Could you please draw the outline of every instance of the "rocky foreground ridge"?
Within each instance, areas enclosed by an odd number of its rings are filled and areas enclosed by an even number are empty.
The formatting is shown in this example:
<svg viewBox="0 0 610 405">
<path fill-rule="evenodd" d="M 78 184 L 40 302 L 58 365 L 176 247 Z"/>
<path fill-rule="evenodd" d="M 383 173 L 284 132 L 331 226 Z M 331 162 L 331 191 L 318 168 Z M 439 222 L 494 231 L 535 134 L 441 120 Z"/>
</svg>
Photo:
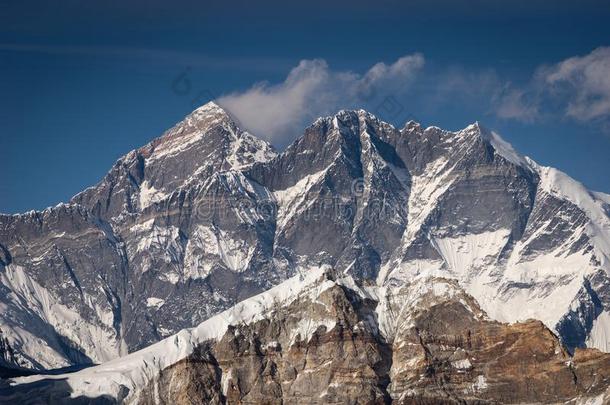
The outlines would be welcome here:
<svg viewBox="0 0 610 405">
<path fill-rule="evenodd" d="M 327 267 L 294 278 L 267 292 L 252 298 L 198 326 L 124 358 L 79 372 L 65 375 L 24 377 L 13 381 L 13 387 L 0 391 L 0 399 L 35 403 L 41 401 L 72 403 L 203 404 L 388 404 L 467 404 L 546 403 L 603 404 L 610 400 L 610 356 L 595 349 L 579 349 L 571 356 L 552 332 L 539 321 L 531 320 L 513 324 L 505 324 L 491 320 L 470 296 L 452 280 L 431 278 L 397 287 L 358 286 L 352 277 L 338 274 Z"/>
</svg>

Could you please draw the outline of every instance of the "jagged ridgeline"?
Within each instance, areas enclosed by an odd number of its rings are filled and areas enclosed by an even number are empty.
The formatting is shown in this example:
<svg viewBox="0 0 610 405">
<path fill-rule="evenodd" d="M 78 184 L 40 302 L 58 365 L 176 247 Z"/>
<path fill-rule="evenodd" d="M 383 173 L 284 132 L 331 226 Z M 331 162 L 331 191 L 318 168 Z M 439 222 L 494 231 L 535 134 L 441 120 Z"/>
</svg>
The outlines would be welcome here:
<svg viewBox="0 0 610 405">
<path fill-rule="evenodd" d="M 519 384 L 495 378 L 485 355 L 471 354 L 498 344 L 507 354 L 516 347 L 501 346 L 495 335 L 541 339 L 534 349 L 562 377 L 582 377 L 578 352 L 594 370 L 607 359 L 603 353 L 575 350 L 587 347 L 610 351 L 610 196 L 590 191 L 566 175 L 522 156 L 496 134 L 475 123 L 456 133 L 409 122 L 400 130 L 364 111 L 343 111 L 317 120 L 291 145 L 279 155 L 268 143 L 239 128 L 223 108 L 209 102 L 160 137 L 119 159 L 102 181 L 67 202 L 40 212 L 0 216 L 0 327 L 2 331 L 0 368 L 40 370 L 108 362 L 167 338 L 179 340 L 182 329 L 209 324 L 210 318 L 250 297 L 321 268 L 331 268 L 335 281 L 350 278 L 351 288 L 341 287 L 354 314 L 331 315 L 316 339 L 331 339 L 333 350 L 345 351 L 346 331 L 365 323 L 362 345 L 377 353 L 367 360 L 354 356 L 370 368 L 366 385 L 372 401 L 435 395 L 414 383 L 419 378 L 462 380 L 446 390 L 470 390 L 466 397 L 509 401 L 498 384 Z M 395 327 L 409 344 L 422 340 L 423 356 L 397 348 L 379 317 L 400 317 L 400 311 L 380 311 L 382 291 L 405 291 L 432 277 L 434 283 L 452 285 L 473 311 L 472 319 L 461 321 L 460 309 L 446 333 L 432 326 L 416 326 L 434 308 L 424 306 L 420 317 Z M 226 353 L 237 356 L 244 347 L 220 354 L 223 341 L 241 328 L 235 325 L 214 335 L 188 339 L 176 352 L 152 367 L 158 371 L 180 361 L 171 371 L 208 377 L 206 396 L 242 401 L 253 386 L 239 364 L 229 365 Z M 294 313 L 294 326 L 276 326 L 281 320 L 255 318 L 281 329 L 261 337 L 259 326 L 248 326 L 243 336 L 251 336 L 264 364 L 308 343 L 320 324 L 298 325 L 298 318 L 311 319 L 310 309 Z M 515 389 L 514 401 L 566 401 L 583 395 L 585 385 L 598 394 L 604 386 L 603 372 L 594 384 L 573 386 L 549 396 L 529 397 Z M 146 394 L 149 384 L 161 383 L 171 372 L 166 370 L 153 381 L 117 377 L 124 390 L 110 390 L 113 397 Z M 315 394 L 327 390 L 327 400 L 348 401 L 330 388 L 342 382 L 322 373 Z M 286 364 L 272 363 L 281 376 L 308 371 L 297 354 Z M 395 380 L 409 364 L 419 364 L 425 372 Z M 506 365 L 525 385 L 535 372 L 518 372 Z M 290 390 L 272 378 L 284 394 L 305 392 L 298 384 Z M 479 334 L 478 343 L 467 343 L 465 330 Z M 96 379 L 83 372 L 72 375 L 90 383 Z M 529 319 L 541 320 L 512 326 L 501 324 Z M 261 345 L 281 344 L 273 354 Z M 284 335 L 290 331 L 301 333 L 300 341 Z M 365 395 L 357 390 L 340 395 Z M 412 310 L 409 301 L 398 306 Z"/>
</svg>

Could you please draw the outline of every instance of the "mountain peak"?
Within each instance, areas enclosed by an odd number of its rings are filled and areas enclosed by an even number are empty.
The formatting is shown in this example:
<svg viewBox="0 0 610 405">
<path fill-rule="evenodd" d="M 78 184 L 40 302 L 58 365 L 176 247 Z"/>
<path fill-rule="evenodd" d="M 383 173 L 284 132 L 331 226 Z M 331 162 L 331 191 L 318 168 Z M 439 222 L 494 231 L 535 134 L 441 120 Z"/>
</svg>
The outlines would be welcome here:
<svg viewBox="0 0 610 405">
<path fill-rule="evenodd" d="M 189 116 L 194 118 L 201 119 L 206 119 L 213 118 L 222 119 L 226 120 L 233 121 L 229 113 L 222 107 L 214 101 L 211 101 L 194 110 Z"/>
<path fill-rule="evenodd" d="M 205 104 L 199 107 L 195 110 L 193 111 L 219 111 L 217 110 L 225 111 L 220 105 L 213 101 L 210 101 Z"/>
<path fill-rule="evenodd" d="M 468 125 L 463 129 L 458 132 L 471 132 L 479 134 L 481 136 L 486 139 L 490 137 L 490 132 L 492 132 L 488 129 L 477 120 L 477 121 L 474 122 Z"/>
<path fill-rule="evenodd" d="M 103 201 L 105 207 L 102 214 L 106 218 L 123 218 L 124 212 L 133 212 L 144 209 L 168 198 L 179 188 L 192 184 L 197 184 L 208 177 L 210 173 L 235 169 L 240 170 L 257 162 L 265 162 L 275 157 L 276 153 L 272 145 L 239 128 L 229 113 L 215 102 L 209 102 L 195 110 L 159 137 L 120 158 L 112 169 L 99 184 L 79 194 L 73 199 L 90 208 Z"/>
<path fill-rule="evenodd" d="M 194 110 L 188 115 L 187 115 L 183 121 L 176 125 L 176 127 L 185 126 L 193 127 L 198 129 L 205 128 L 210 128 L 216 125 L 223 125 L 232 127 L 235 130 L 237 130 L 237 125 L 231 114 L 217 103 L 211 101 Z"/>
<path fill-rule="evenodd" d="M 336 118 L 340 120 L 343 120 L 357 117 L 360 118 L 370 118 L 377 119 L 374 115 L 367 111 L 363 109 L 341 109 L 334 114 L 325 118 L 333 120 Z"/>
<path fill-rule="evenodd" d="M 514 164 L 532 170 L 531 160 L 520 153 L 508 142 L 501 137 L 497 132 L 490 130 L 481 125 L 477 120 L 476 122 L 467 128 L 475 128 L 479 133 L 482 139 L 489 143 L 493 147 L 497 154 Z"/>
<path fill-rule="evenodd" d="M 498 133 L 486 127 L 478 120 L 458 131 L 449 131 L 437 126 L 429 126 L 424 128 L 420 123 L 413 120 L 407 121 L 399 132 L 414 133 L 421 133 L 429 136 L 443 134 L 439 139 L 444 138 L 450 138 L 456 135 L 466 135 L 470 136 L 474 139 L 480 139 L 491 146 L 497 154 L 510 162 L 514 164 L 530 170 L 534 170 L 532 160 L 521 154 L 508 142 L 501 137 Z M 362 109 L 343 109 L 331 116 L 317 118 L 313 125 L 322 122 L 332 122 L 334 127 L 338 127 L 339 121 L 344 124 L 353 125 L 357 125 L 355 120 L 374 121 L 387 128 L 395 128 L 394 126 L 380 119 L 372 113 Z"/>
<path fill-rule="evenodd" d="M 403 127 L 403 131 L 409 131 L 407 132 L 417 131 L 421 130 L 421 124 L 413 120 L 410 120 L 406 122 Z"/>
<path fill-rule="evenodd" d="M 162 136 L 140 149 L 148 152 L 144 152 L 145 156 L 154 152 L 162 152 L 168 148 L 172 150 L 184 150 L 188 145 L 202 141 L 204 135 L 212 132 L 220 134 L 218 141 L 223 143 L 230 142 L 235 142 L 243 132 L 229 113 L 223 107 L 212 101 L 211 101 L 193 111 L 173 127 L 165 132 Z"/>
</svg>

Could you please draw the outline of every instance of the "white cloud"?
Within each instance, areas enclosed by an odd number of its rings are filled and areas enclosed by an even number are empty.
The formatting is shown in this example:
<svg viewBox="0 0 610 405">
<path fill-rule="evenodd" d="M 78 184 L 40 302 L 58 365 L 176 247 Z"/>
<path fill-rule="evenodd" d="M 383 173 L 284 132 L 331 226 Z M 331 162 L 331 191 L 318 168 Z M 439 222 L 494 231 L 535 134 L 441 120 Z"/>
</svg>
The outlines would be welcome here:
<svg viewBox="0 0 610 405">
<path fill-rule="evenodd" d="M 378 92 L 404 93 L 411 81 L 424 65 L 424 57 L 418 53 L 402 57 L 392 64 L 378 63 L 363 74 L 346 71 L 333 71 L 323 59 L 302 60 L 288 75 L 284 82 L 274 85 L 260 83 L 243 92 L 229 94 L 219 98 L 218 102 L 239 120 L 241 125 L 257 135 L 275 141 L 291 140 L 302 130 L 302 126 L 321 115 L 330 114 L 341 108 L 370 108 L 372 103 L 381 103 Z"/>
<path fill-rule="evenodd" d="M 584 56 L 571 57 L 553 65 L 539 67 L 531 78 L 530 82 L 521 87 L 516 87 L 508 83 L 494 96 L 494 112 L 499 117 L 527 122 L 531 122 L 545 116 L 554 118 L 562 116 L 584 123 L 601 123 L 604 128 L 610 119 L 610 47 L 601 47 Z"/>
<path fill-rule="evenodd" d="M 500 77 L 494 69 L 472 70 L 457 66 L 435 69 L 423 69 L 425 62 L 421 53 L 403 56 L 391 64 L 377 63 L 364 73 L 332 70 L 322 59 L 304 60 L 292 69 L 284 81 L 278 84 L 260 83 L 245 91 L 224 95 L 218 101 L 240 121 L 243 127 L 282 146 L 301 134 L 303 128 L 320 116 L 331 114 L 342 108 L 364 108 L 398 125 L 420 114 L 441 119 L 448 110 L 468 115 L 467 120 L 483 119 L 486 114 L 504 119 L 531 123 L 542 120 L 564 117 L 587 124 L 597 125 L 601 128 L 610 128 L 610 47 L 601 47 L 584 56 L 571 57 L 553 65 L 540 67 L 534 71 L 529 81 L 519 85 Z M 393 110 L 388 112 L 388 104 Z"/>
<path fill-rule="evenodd" d="M 549 68 L 542 69 L 540 75 L 551 88 L 552 93 L 570 97 L 565 111 L 568 116 L 581 121 L 600 119 L 610 117 L 610 47 L 599 47 L 587 55 L 569 58 Z"/>
<path fill-rule="evenodd" d="M 512 119 L 524 122 L 534 122 L 540 115 L 538 101 L 530 99 L 532 95 L 525 90 L 516 88 L 507 83 L 494 97 L 495 109 L 495 113 L 498 117 L 506 119 Z"/>
</svg>

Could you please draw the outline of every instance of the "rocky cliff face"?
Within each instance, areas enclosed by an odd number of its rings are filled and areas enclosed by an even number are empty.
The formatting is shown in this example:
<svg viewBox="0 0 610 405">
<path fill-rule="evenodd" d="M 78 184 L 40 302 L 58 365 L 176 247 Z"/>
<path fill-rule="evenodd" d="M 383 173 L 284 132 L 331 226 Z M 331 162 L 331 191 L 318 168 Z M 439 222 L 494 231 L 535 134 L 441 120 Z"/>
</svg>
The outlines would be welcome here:
<svg viewBox="0 0 610 405">
<path fill-rule="evenodd" d="M 223 109 L 212 103 L 200 108 L 161 137 L 118 160 L 105 179 L 74 197 L 70 202 L 38 212 L 0 217 L 0 326 L 14 352 L 14 364 L 40 369 L 108 361 L 142 348 L 204 320 L 311 267 L 327 265 L 379 286 L 392 287 L 433 276 L 456 280 L 495 321 L 512 322 L 535 318 L 559 335 L 570 351 L 587 346 L 610 350 L 610 196 L 589 191 L 565 175 L 521 156 L 495 134 L 476 123 L 456 133 L 409 122 L 400 130 L 363 111 L 345 111 L 317 120 L 284 153 L 276 154 L 270 145 L 239 129 Z"/>
<path fill-rule="evenodd" d="M 351 277 L 326 268 L 310 270 L 308 275 L 295 277 L 267 292 L 249 299 L 198 326 L 124 358 L 72 374 L 48 377 L 35 376 L 14 380 L 12 388 L 0 390 L 0 399 L 18 401 L 30 398 L 34 391 L 39 399 L 59 398 L 60 392 L 66 392 L 63 403 L 85 398 L 102 403 L 175 404 L 325 404 L 329 403 L 372 404 L 409 404 L 606 403 L 610 398 L 610 356 L 595 349 L 578 349 L 573 356 L 564 349 L 556 335 L 539 321 L 506 324 L 491 320 L 471 297 L 453 279 L 429 278 L 395 287 L 360 285 Z"/>
<path fill-rule="evenodd" d="M 431 290 L 422 298 L 421 307 L 409 308 L 401 298 L 393 297 L 392 304 L 402 317 L 389 341 L 380 333 L 372 315 L 378 302 L 364 299 L 346 288 L 337 286 L 326 291 L 318 299 L 320 303 L 334 309 L 323 317 L 334 320 L 335 326 L 331 328 L 319 324 L 306 339 L 289 340 L 295 333 L 295 325 L 290 326 L 290 315 L 264 320 L 251 325 L 230 328 L 217 344 L 199 346 L 193 355 L 165 369 L 145 389 L 139 400 L 140 404 L 171 403 L 231 403 L 308 404 L 345 403 L 372 404 L 399 403 L 403 404 L 476 403 L 559 403 L 594 397 L 603 398 L 610 382 L 610 356 L 594 350 L 578 350 L 574 358 L 568 355 L 554 334 L 537 320 L 509 325 L 488 321 L 472 299 L 465 296 L 463 301 L 436 296 Z M 287 309 L 288 313 L 305 309 L 307 314 L 316 313 L 314 309 L 301 304 Z M 444 280 L 427 280 L 440 286 L 455 287 Z M 411 293 L 412 286 L 399 290 L 396 295 Z"/>
</svg>

